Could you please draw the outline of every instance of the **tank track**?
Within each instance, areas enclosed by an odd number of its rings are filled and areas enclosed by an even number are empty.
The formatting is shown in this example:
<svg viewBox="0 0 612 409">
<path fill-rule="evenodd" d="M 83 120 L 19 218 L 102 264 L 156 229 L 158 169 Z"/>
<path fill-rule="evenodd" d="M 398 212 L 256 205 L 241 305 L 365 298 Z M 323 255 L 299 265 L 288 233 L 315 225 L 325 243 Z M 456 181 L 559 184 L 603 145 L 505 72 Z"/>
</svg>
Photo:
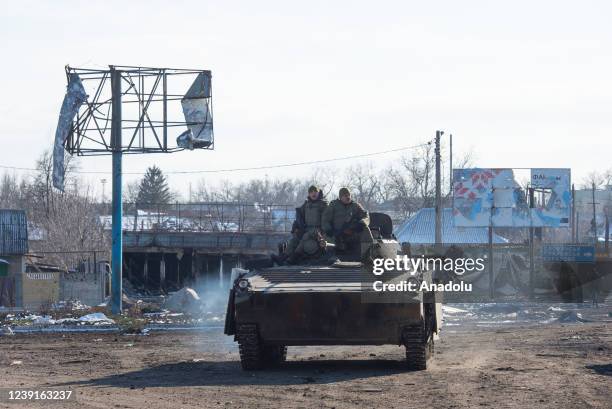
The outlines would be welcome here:
<svg viewBox="0 0 612 409">
<path fill-rule="evenodd" d="M 269 345 L 271 346 L 265 346 L 263 351 L 264 357 L 264 363 L 267 365 L 277 365 L 281 363 L 286 361 L 287 351 L 287 347 L 285 346 Z"/>
<path fill-rule="evenodd" d="M 254 324 L 242 324 L 237 326 L 236 331 L 236 340 L 239 345 L 239 350 L 241 365 L 244 370 L 255 370 L 263 368 L 263 346 L 261 343 L 257 330 L 257 326 Z"/>
<path fill-rule="evenodd" d="M 239 345 L 239 352 L 241 361 L 241 365 L 244 370 L 256 370 L 261 369 L 267 366 L 271 366 L 279 364 L 286 360 L 287 350 L 287 346 L 264 345 L 259 336 L 256 324 L 239 324 L 236 329 L 236 340 Z"/>
<path fill-rule="evenodd" d="M 433 353 L 433 338 L 431 332 L 426 330 L 424 323 L 422 323 L 406 326 L 402 332 L 402 340 L 406 350 L 407 367 L 412 370 L 427 370 L 427 361 Z"/>
</svg>

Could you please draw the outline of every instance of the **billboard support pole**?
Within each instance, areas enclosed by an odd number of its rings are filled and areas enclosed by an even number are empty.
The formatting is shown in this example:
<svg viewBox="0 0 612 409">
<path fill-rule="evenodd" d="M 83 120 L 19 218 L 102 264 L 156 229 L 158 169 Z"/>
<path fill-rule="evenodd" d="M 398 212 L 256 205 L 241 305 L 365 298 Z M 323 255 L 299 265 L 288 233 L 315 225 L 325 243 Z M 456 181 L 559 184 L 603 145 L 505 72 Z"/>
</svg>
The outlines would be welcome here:
<svg viewBox="0 0 612 409">
<path fill-rule="evenodd" d="M 440 251 L 442 240 L 442 225 L 441 202 L 441 162 L 440 141 L 443 131 L 436 131 L 435 146 L 435 184 L 436 182 L 435 191 L 435 242 L 436 252 Z"/>
<path fill-rule="evenodd" d="M 594 182 L 592 185 L 592 221 L 593 243 L 594 241 L 595 250 L 597 251 L 598 244 L 597 235 L 597 230 L 596 209 L 596 203 L 595 199 L 596 195 L 595 193 L 596 189 L 596 186 Z"/>
<path fill-rule="evenodd" d="M 122 157 L 123 153 L 166 153 L 199 149 L 213 149 L 214 141 L 212 122 L 212 111 L 211 72 L 207 70 L 179 69 L 109 65 L 108 69 L 91 69 L 66 66 L 68 87 L 60 113 L 54 153 L 54 186 L 63 189 L 63 167 L 58 166 L 64 160 L 64 152 L 60 149 L 62 144 L 65 151 L 72 155 L 87 156 L 112 155 L 112 222 L 111 299 L 110 306 L 113 313 L 120 314 L 122 309 Z M 194 80 L 180 99 L 177 91 L 169 90 L 168 76 L 185 76 Z M 177 137 L 176 147 L 168 147 L 168 127 L 185 126 L 186 130 Z M 177 110 L 170 110 L 167 106 L 170 101 L 180 101 L 184 120 L 176 120 Z M 137 108 L 122 112 L 122 103 L 138 103 Z M 122 138 L 122 130 L 127 130 L 126 139 Z M 124 93 L 121 84 L 125 81 L 127 85 Z M 174 111 L 176 115 L 169 117 L 169 111 Z M 89 93 L 82 83 L 88 84 Z M 123 101 L 123 94 L 129 96 Z"/>
<path fill-rule="evenodd" d="M 121 72 L 111 66 L 112 113 L 111 132 L 112 164 L 112 264 L 111 289 L 111 310 L 113 314 L 120 314 L 122 310 L 122 195 L 122 125 L 121 88 Z"/>
<path fill-rule="evenodd" d="M 534 259 L 534 233 L 533 220 L 529 229 L 529 299 L 533 301 L 534 295 L 535 272 Z M 530 187 L 529 190 L 529 207 L 534 209 L 535 205 L 534 188 Z"/>
<path fill-rule="evenodd" d="M 495 279 L 494 272 L 493 249 L 493 227 L 491 223 L 488 228 L 488 253 L 489 285 L 489 294 L 492 301 L 495 296 Z"/>
</svg>

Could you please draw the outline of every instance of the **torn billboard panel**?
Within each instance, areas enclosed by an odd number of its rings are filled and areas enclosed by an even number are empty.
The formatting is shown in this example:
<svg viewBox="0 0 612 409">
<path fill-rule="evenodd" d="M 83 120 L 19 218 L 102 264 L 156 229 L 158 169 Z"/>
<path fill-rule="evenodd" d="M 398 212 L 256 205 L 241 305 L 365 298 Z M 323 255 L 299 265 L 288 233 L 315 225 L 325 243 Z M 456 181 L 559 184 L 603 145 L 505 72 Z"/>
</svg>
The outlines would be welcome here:
<svg viewBox="0 0 612 409">
<path fill-rule="evenodd" d="M 65 170 L 64 165 L 64 145 L 72 127 L 72 123 L 80 107 L 88 98 L 80 78 L 77 74 L 70 74 L 66 93 L 61 108 L 55 135 L 55 139 L 53 155 L 53 186 L 63 191 L 64 187 L 64 174 Z"/>
<path fill-rule="evenodd" d="M 188 130 L 182 133 L 177 139 L 177 145 L 182 148 L 189 149 L 205 148 L 210 146 L 213 142 L 213 127 L 211 107 L 211 76 L 210 72 L 201 72 L 197 77 L 181 101 L 182 108 L 185 119 L 188 125 Z"/>
<path fill-rule="evenodd" d="M 531 186 L 539 190 L 542 194 L 542 199 L 531 212 L 531 222 L 534 227 L 568 227 L 570 223 L 571 211 L 571 173 L 570 169 L 549 169 L 535 168 L 531 170 Z"/>
<path fill-rule="evenodd" d="M 458 169 L 454 170 L 453 175 L 454 206 L 453 210 L 455 225 L 461 227 L 482 227 L 490 225 L 491 210 L 493 203 L 492 185 L 494 176 L 490 169 Z"/>
</svg>

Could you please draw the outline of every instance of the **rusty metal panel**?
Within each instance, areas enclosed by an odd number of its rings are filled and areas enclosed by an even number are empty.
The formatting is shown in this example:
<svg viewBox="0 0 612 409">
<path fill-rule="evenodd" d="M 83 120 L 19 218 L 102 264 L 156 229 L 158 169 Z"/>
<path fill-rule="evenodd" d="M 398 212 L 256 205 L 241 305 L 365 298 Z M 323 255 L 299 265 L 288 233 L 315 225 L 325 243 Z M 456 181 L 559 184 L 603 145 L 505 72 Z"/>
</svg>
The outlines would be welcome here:
<svg viewBox="0 0 612 409">
<path fill-rule="evenodd" d="M 0 255 L 20 255 L 28 253 L 28 242 L 27 219 L 24 211 L 20 210 L 0 210 Z"/>
</svg>

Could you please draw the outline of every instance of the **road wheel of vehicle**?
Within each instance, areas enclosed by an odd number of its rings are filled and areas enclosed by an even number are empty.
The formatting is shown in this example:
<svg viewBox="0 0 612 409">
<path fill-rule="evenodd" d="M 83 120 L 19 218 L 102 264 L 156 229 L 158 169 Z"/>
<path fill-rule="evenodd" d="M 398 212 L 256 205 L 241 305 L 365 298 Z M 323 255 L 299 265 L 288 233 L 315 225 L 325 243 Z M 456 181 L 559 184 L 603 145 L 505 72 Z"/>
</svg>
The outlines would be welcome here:
<svg viewBox="0 0 612 409">
<path fill-rule="evenodd" d="M 259 336 L 256 325 L 252 324 L 242 324 L 237 326 L 236 333 L 236 339 L 239 345 L 239 352 L 241 361 L 241 365 L 244 370 L 253 370 L 262 369 L 264 362 L 264 349 Z"/>
<path fill-rule="evenodd" d="M 407 367 L 412 370 L 427 370 L 427 360 L 431 352 L 430 340 L 424 334 L 425 331 L 423 323 L 404 327 L 402 337 L 406 352 Z"/>
<path fill-rule="evenodd" d="M 283 362 L 285 362 L 287 353 L 287 346 L 282 346 L 270 345 L 264 347 L 264 358 L 265 364 L 272 365 L 277 365 Z"/>
</svg>

